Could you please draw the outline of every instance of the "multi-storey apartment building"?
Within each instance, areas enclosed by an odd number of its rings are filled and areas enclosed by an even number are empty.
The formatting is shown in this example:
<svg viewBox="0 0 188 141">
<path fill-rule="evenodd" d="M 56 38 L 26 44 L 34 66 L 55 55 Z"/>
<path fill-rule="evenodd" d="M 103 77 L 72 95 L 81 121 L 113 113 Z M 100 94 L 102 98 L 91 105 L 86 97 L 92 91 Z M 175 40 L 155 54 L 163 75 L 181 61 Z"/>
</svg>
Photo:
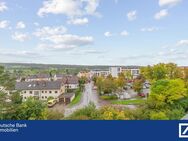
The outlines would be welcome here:
<svg viewBox="0 0 188 141">
<path fill-rule="evenodd" d="M 122 67 L 122 70 L 121 68 L 122 72 L 126 72 L 125 73 L 129 71 L 131 75 L 133 78 L 137 78 L 140 74 L 140 67 L 136 66 L 132 66 L 128 67 Z"/>
<path fill-rule="evenodd" d="M 22 96 L 24 101 L 28 99 L 30 97 L 34 97 L 40 100 L 47 100 L 49 97 L 58 98 L 60 95 L 65 93 L 65 84 L 61 81 L 32 81 L 30 82 L 17 82 L 15 88 L 15 89 L 20 91 L 21 96 Z"/>
<path fill-rule="evenodd" d="M 92 76 L 93 76 L 102 77 L 100 76 L 106 77 L 110 74 L 109 71 L 110 70 L 91 70 L 91 72 L 90 72 Z"/>
<path fill-rule="evenodd" d="M 114 77 L 118 77 L 121 72 L 122 72 L 122 68 L 120 67 L 110 67 L 109 70 L 109 74 L 113 75 L 111 76 Z"/>
</svg>

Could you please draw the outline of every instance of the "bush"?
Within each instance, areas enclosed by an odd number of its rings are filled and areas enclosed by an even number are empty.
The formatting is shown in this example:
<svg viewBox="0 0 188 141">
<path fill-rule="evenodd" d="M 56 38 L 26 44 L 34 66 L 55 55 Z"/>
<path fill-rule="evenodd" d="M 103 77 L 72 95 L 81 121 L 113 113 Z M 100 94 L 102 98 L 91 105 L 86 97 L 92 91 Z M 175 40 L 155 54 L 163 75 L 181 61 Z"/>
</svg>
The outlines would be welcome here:
<svg viewBox="0 0 188 141">
<path fill-rule="evenodd" d="M 100 109 L 99 113 L 100 111 L 100 117 L 98 117 L 102 120 L 125 120 L 129 118 L 126 118 L 124 110 L 117 109 L 112 107 L 106 106 L 104 107 L 101 109 Z"/>
<path fill-rule="evenodd" d="M 166 112 L 166 114 L 169 118 L 171 120 L 178 120 L 182 118 L 185 114 L 184 109 L 182 108 L 178 108 L 180 109 L 173 109 Z"/>
<path fill-rule="evenodd" d="M 180 100 L 175 103 L 177 105 L 180 107 L 182 107 L 187 113 L 188 111 L 188 97 L 185 98 Z"/>
<path fill-rule="evenodd" d="M 64 118 L 64 114 L 57 111 L 53 111 L 51 110 L 47 112 L 47 120 L 62 120 Z"/>
<path fill-rule="evenodd" d="M 163 112 L 151 112 L 150 115 L 150 119 L 153 120 L 168 120 L 169 119 L 165 113 Z"/>
<path fill-rule="evenodd" d="M 88 106 L 82 109 L 80 109 L 76 111 L 66 119 L 81 120 L 87 120 L 85 119 L 89 120 L 96 119 L 99 117 L 98 112 L 94 104 L 92 103 L 91 102 Z"/>
</svg>

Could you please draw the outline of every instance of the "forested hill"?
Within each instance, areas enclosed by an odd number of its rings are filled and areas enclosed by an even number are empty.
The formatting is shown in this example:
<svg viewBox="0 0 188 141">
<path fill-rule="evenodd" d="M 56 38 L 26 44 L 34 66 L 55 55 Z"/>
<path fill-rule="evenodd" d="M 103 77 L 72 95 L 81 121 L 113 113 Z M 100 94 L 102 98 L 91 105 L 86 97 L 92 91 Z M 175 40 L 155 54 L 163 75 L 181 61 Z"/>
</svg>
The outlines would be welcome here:
<svg viewBox="0 0 188 141">
<path fill-rule="evenodd" d="M 109 68 L 109 66 L 93 66 L 77 65 L 68 65 L 52 64 L 41 64 L 25 63 L 0 63 L 0 66 L 3 66 L 7 69 L 18 69 L 23 68 L 42 69 L 54 68 L 55 69 L 70 69 L 68 68 L 72 69 L 70 68 L 79 69 L 104 69 L 104 70 Z"/>
</svg>

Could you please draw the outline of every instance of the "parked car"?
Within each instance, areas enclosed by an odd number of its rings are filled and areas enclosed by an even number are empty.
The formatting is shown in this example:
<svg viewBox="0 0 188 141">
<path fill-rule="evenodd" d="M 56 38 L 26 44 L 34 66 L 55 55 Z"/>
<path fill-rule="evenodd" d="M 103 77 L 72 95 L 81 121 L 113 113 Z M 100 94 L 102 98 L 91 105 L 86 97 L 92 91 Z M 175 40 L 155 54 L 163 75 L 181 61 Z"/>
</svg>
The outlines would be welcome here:
<svg viewBox="0 0 188 141">
<path fill-rule="evenodd" d="M 57 100 L 56 99 L 52 99 L 48 101 L 47 104 L 49 108 L 53 107 L 57 102 Z"/>
<path fill-rule="evenodd" d="M 132 89 L 133 85 L 132 83 L 127 83 L 127 86 L 125 86 L 129 89 Z"/>
<path fill-rule="evenodd" d="M 126 90 L 129 88 L 126 86 L 124 86 L 123 89 Z"/>
<path fill-rule="evenodd" d="M 94 85 L 93 90 L 97 90 L 97 87 L 95 86 Z"/>
<path fill-rule="evenodd" d="M 138 96 L 143 97 L 147 96 L 143 93 L 139 93 Z"/>
</svg>

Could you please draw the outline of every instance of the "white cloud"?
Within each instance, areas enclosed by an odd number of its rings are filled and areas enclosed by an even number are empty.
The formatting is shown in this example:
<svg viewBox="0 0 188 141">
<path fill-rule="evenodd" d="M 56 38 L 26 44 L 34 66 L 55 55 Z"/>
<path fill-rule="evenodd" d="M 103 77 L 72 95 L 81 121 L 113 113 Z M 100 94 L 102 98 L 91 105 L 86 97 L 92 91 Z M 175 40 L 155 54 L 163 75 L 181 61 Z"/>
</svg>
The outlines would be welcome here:
<svg viewBox="0 0 188 141">
<path fill-rule="evenodd" d="M 79 25 L 84 25 L 88 23 L 90 21 L 86 18 L 75 18 L 77 19 L 72 19 L 68 21 L 68 24 Z"/>
<path fill-rule="evenodd" d="M 168 12 L 168 10 L 166 9 L 164 9 L 155 14 L 154 18 L 157 20 L 159 20 L 169 15 Z"/>
<path fill-rule="evenodd" d="M 43 42 L 38 48 L 42 49 L 51 50 L 56 50 L 60 49 L 62 50 L 75 48 L 77 47 L 89 45 L 93 43 L 94 41 L 93 37 L 91 36 L 81 36 L 70 34 L 67 33 L 67 29 L 63 26 L 56 26 L 52 27 L 46 27 L 38 28 L 34 34 L 37 37 Z M 48 43 L 51 42 L 50 44 Z"/>
<path fill-rule="evenodd" d="M 104 36 L 109 37 L 113 36 L 113 34 L 112 33 L 107 31 L 107 32 L 104 33 Z"/>
<path fill-rule="evenodd" d="M 67 29 L 63 26 L 52 26 L 54 27 L 44 26 L 46 27 L 38 28 L 34 34 L 34 35 L 38 37 L 42 37 L 42 38 L 50 36 L 50 35 L 63 34 L 67 32 Z"/>
<path fill-rule="evenodd" d="M 182 1 L 183 0 L 159 0 L 159 5 L 162 6 L 172 6 L 176 5 Z"/>
<path fill-rule="evenodd" d="M 37 26 L 41 25 L 37 22 L 32 23 L 36 26 Z"/>
<path fill-rule="evenodd" d="M 38 13 L 37 14 L 42 17 L 43 16 L 51 13 L 52 14 L 63 14 L 69 17 L 81 16 L 86 15 L 97 15 L 98 13 L 97 14 L 96 10 L 99 5 L 99 0 L 47 0 L 43 3 L 43 7 L 39 9 Z"/>
<path fill-rule="evenodd" d="M 24 22 L 23 21 L 19 21 L 16 26 L 17 29 L 24 29 L 26 26 Z"/>
<path fill-rule="evenodd" d="M 128 36 L 129 34 L 129 32 L 125 30 L 126 31 L 122 31 L 120 34 L 123 36 Z"/>
<path fill-rule="evenodd" d="M 80 8 L 81 8 L 81 3 L 80 1 L 68 0 L 46 0 L 48 1 L 44 1 L 43 6 L 43 7 L 39 9 L 38 14 L 39 16 L 43 16 L 50 13 L 55 14 L 64 14 L 68 16 L 78 16 L 82 14 L 82 12 Z"/>
<path fill-rule="evenodd" d="M 85 1 L 87 3 L 85 9 L 87 14 L 90 15 L 97 15 L 98 17 L 99 13 L 95 11 L 97 10 L 97 8 L 99 5 L 99 0 L 82 0 L 83 3 Z"/>
<path fill-rule="evenodd" d="M 129 21 L 131 21 L 136 20 L 137 16 L 137 11 L 135 10 L 133 11 L 131 11 L 127 13 L 127 17 Z"/>
<path fill-rule="evenodd" d="M 180 40 L 179 42 L 178 40 L 177 46 L 188 46 L 188 40 Z"/>
<path fill-rule="evenodd" d="M 93 37 L 89 36 L 81 36 L 69 34 L 64 34 L 66 35 L 54 35 L 44 38 L 43 39 L 43 40 L 47 40 L 52 42 L 56 44 L 72 45 L 79 46 L 83 46 L 88 45 L 93 43 Z"/>
<path fill-rule="evenodd" d="M 27 34 L 23 33 L 16 32 L 12 35 L 12 39 L 18 41 L 23 42 L 27 40 L 28 38 L 29 40 L 29 36 Z"/>
<path fill-rule="evenodd" d="M 8 21 L 4 20 L 2 21 L 0 21 L 0 29 L 4 29 L 8 27 L 9 23 Z"/>
<path fill-rule="evenodd" d="M 71 50 L 77 47 L 73 45 L 56 44 L 39 44 L 37 48 L 37 50 L 46 50 L 50 51 L 63 50 Z"/>
<path fill-rule="evenodd" d="M 2 12 L 9 9 L 7 8 L 9 7 L 7 7 L 5 2 L 0 2 L 0 12 Z"/>
<path fill-rule="evenodd" d="M 141 31 L 144 32 L 151 32 L 158 31 L 160 29 L 156 27 L 144 27 L 146 28 L 141 28 Z"/>
</svg>

